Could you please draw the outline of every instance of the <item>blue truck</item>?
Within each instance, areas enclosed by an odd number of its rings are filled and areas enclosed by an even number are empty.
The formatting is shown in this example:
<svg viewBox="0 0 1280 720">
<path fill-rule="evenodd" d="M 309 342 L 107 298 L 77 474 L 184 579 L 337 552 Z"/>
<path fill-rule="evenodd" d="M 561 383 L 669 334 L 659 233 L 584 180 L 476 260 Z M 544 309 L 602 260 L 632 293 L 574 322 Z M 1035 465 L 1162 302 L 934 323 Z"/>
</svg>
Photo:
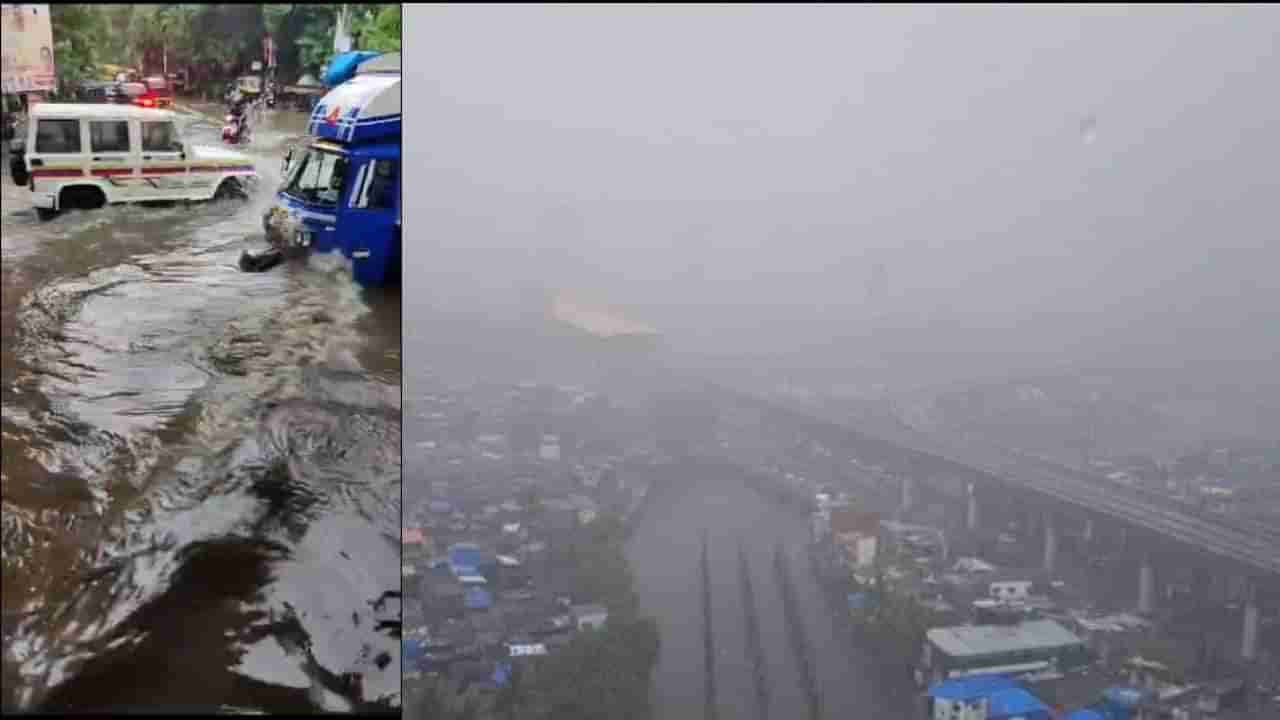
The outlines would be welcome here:
<svg viewBox="0 0 1280 720">
<path fill-rule="evenodd" d="M 286 254 L 339 253 L 349 261 L 354 280 L 363 287 L 395 286 L 400 280 L 401 250 L 401 83 L 399 53 L 362 58 L 356 63 L 340 55 L 331 67 L 349 66 L 348 72 L 327 75 L 338 83 L 317 103 L 309 118 L 307 142 L 286 154 L 283 170 L 284 178 L 273 207 L 263 217 L 263 227 L 271 244 Z"/>
</svg>

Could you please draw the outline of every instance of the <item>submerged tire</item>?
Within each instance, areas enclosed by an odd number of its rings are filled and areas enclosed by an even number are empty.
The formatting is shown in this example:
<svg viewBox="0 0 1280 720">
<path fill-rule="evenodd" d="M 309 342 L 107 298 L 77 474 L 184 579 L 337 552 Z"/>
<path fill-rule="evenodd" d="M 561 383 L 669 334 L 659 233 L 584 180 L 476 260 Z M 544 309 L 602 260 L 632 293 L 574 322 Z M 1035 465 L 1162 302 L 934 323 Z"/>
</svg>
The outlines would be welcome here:
<svg viewBox="0 0 1280 720">
<path fill-rule="evenodd" d="M 61 191 L 58 205 L 60 210 L 73 209 L 88 210 L 101 208 L 106 205 L 106 197 L 102 190 L 95 187 L 80 186 L 68 188 Z"/>
<path fill-rule="evenodd" d="M 37 216 L 40 221 L 50 221 L 58 215 L 58 211 L 56 210 L 44 208 L 35 208 Z"/>
</svg>

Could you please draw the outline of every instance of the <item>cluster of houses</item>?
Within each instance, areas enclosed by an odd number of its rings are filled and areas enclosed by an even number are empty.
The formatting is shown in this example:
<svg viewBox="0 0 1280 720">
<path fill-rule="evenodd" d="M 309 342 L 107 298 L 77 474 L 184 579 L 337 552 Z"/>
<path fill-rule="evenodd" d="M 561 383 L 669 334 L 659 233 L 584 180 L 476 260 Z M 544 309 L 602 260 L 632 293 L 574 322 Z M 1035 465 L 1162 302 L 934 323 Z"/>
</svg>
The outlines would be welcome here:
<svg viewBox="0 0 1280 720">
<path fill-rule="evenodd" d="M 1154 630 L 1149 620 L 1130 613 L 1105 614 L 1070 608 L 1060 582 L 1041 581 L 1037 572 L 1004 568 L 977 557 L 949 557 L 945 534 L 935 529 L 885 520 L 844 495 L 822 491 L 816 495 L 811 516 L 811 547 L 820 575 L 829 586 L 847 594 L 850 615 L 874 618 L 875 583 L 882 582 L 896 594 L 911 596 L 929 613 L 929 625 L 915 670 L 917 684 L 927 695 L 928 716 L 934 720 L 1188 720 L 1250 717 L 1243 679 L 1226 675 L 1198 679 L 1142 657 L 1138 649 Z"/>
<path fill-rule="evenodd" d="M 432 473 L 419 482 L 416 501 L 408 508 L 403 532 L 404 628 L 403 647 L 407 689 L 429 680 L 433 688 L 448 687 L 456 697 L 490 694 L 508 683 L 519 663 L 553 653 L 578 633 L 602 627 L 609 616 L 606 608 L 590 599 L 572 596 L 572 565 L 563 552 L 579 531 L 606 513 L 625 516 L 639 505 L 647 488 L 643 482 L 629 481 L 623 457 L 592 449 L 591 437 L 578 422 L 571 442 L 559 430 L 564 417 L 546 411 L 531 433 L 527 423 L 504 423 L 503 418 L 520 415 L 504 405 L 532 398 L 547 405 L 582 407 L 584 403 L 565 402 L 565 393 L 524 386 L 507 392 L 489 392 L 497 401 L 480 414 L 450 398 L 427 416 L 436 431 L 418 450 L 438 456 Z M 522 432 L 528 436 L 513 442 L 511 435 Z"/>
</svg>

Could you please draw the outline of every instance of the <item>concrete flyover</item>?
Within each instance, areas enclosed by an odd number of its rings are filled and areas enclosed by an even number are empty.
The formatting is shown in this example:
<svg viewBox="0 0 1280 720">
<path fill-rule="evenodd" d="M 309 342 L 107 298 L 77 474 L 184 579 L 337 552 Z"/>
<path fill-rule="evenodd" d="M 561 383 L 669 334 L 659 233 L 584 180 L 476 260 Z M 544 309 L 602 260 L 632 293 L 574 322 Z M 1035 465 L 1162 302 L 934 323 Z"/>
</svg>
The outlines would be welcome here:
<svg viewBox="0 0 1280 720">
<path fill-rule="evenodd" d="M 936 438 L 904 429 L 878 428 L 875 436 L 853 427 L 841 419 L 825 416 L 822 410 L 774 398 L 765 398 L 715 383 L 711 387 L 732 402 L 790 416 L 795 421 L 822 428 L 827 436 L 836 432 L 864 447 L 871 448 L 884 458 L 896 454 L 896 463 L 929 474 L 948 474 L 980 480 L 995 481 L 1029 490 L 1039 495 L 1155 533 L 1212 555 L 1231 560 L 1248 573 L 1280 580 L 1280 532 L 1273 528 L 1248 527 L 1224 518 L 1213 518 L 1178 507 L 1166 499 L 1108 486 L 1084 473 L 1039 460 L 983 448 L 945 445 Z"/>
</svg>

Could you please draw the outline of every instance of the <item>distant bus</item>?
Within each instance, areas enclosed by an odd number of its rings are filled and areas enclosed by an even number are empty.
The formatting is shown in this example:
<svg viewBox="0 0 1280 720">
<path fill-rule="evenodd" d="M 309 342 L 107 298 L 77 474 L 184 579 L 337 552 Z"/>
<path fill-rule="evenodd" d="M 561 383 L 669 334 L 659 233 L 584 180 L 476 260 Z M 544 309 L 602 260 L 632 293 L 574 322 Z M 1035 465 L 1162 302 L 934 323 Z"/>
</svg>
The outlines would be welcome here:
<svg viewBox="0 0 1280 720">
<path fill-rule="evenodd" d="M 1088 662 L 1089 654 L 1083 641 L 1059 624 L 1051 620 L 1036 620 L 1013 625 L 987 626 L 961 626 L 931 629 L 927 632 L 918 679 L 934 681 L 980 674 L 1023 674 L 1052 668 L 1069 669 Z"/>
</svg>

